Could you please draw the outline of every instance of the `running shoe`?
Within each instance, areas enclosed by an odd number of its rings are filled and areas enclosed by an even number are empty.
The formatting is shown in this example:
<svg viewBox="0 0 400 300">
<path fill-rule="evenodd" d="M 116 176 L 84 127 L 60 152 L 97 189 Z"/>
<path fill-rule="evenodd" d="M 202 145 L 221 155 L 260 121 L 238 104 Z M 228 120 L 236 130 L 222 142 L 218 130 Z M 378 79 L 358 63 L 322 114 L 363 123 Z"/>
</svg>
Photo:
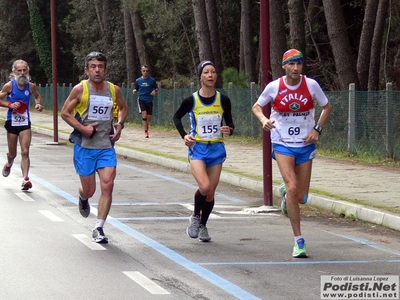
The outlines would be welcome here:
<svg viewBox="0 0 400 300">
<path fill-rule="evenodd" d="M 82 216 L 82 217 L 87 218 L 90 214 L 90 206 L 87 198 L 86 200 L 82 199 L 79 195 L 79 211 Z"/>
<path fill-rule="evenodd" d="M 31 189 L 29 188 L 32 188 L 32 184 L 29 179 L 29 177 L 25 177 L 22 182 L 21 189 L 21 190 L 25 190 L 24 191 Z"/>
<path fill-rule="evenodd" d="M 4 177 L 8 177 L 11 171 L 11 166 L 8 165 L 8 163 L 6 163 L 3 168 L 2 173 L 2 174 Z"/>
<path fill-rule="evenodd" d="M 280 186 L 279 190 L 282 197 L 281 206 L 281 210 L 283 215 L 284 214 L 287 218 L 288 216 L 287 208 L 286 203 L 286 197 L 285 199 L 286 192 L 286 188 L 284 183 L 283 182 Z"/>
<path fill-rule="evenodd" d="M 191 215 L 189 219 L 189 224 L 190 224 L 186 231 L 188 236 L 192 238 L 197 238 L 199 234 L 200 217 L 198 216 Z"/>
<path fill-rule="evenodd" d="M 295 258 L 306 258 L 308 257 L 307 253 L 305 240 L 302 238 L 295 242 L 295 244 L 293 250 L 293 254 L 291 255 Z"/>
<path fill-rule="evenodd" d="M 207 227 L 201 224 L 199 227 L 199 241 L 204 242 L 210 242 L 211 240 L 211 238 L 208 233 Z"/>
<path fill-rule="evenodd" d="M 145 138 L 149 138 L 149 132 L 145 132 Z"/>
<path fill-rule="evenodd" d="M 93 241 L 97 243 L 106 244 L 108 243 L 108 239 L 105 235 L 103 229 L 104 228 L 98 227 L 97 228 L 93 230 L 92 237 L 92 241 Z"/>
</svg>

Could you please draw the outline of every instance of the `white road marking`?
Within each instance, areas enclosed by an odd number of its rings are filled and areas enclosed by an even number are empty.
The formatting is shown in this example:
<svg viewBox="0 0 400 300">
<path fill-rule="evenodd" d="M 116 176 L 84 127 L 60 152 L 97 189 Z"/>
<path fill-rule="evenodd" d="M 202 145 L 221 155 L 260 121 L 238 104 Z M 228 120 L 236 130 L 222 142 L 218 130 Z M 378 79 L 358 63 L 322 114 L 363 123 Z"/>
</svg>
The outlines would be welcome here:
<svg viewBox="0 0 400 300">
<path fill-rule="evenodd" d="M 74 237 L 82 243 L 92 250 L 108 250 L 100 244 L 93 242 L 87 235 L 83 234 L 72 234 L 73 238 Z"/>
<path fill-rule="evenodd" d="M 181 206 L 182 206 L 193 212 L 194 208 L 194 205 L 192 204 L 181 204 Z M 210 216 L 210 218 L 219 218 L 221 217 L 215 214 L 211 213 Z"/>
<path fill-rule="evenodd" d="M 33 201 L 35 200 L 30 197 L 25 193 L 14 193 L 24 201 L 28 202 L 29 201 Z"/>
<path fill-rule="evenodd" d="M 137 271 L 123 271 L 123 273 L 138 284 L 144 288 L 152 294 L 170 294 L 170 293 L 155 283 L 147 277 Z"/>
<path fill-rule="evenodd" d="M 180 205 L 186 208 L 191 211 L 193 211 L 194 207 L 194 205 L 193 204 L 183 203 Z"/>
<path fill-rule="evenodd" d="M 39 212 L 52 221 L 57 222 L 63 222 L 64 220 L 59 217 L 52 212 L 48 210 L 39 210 Z"/>
</svg>

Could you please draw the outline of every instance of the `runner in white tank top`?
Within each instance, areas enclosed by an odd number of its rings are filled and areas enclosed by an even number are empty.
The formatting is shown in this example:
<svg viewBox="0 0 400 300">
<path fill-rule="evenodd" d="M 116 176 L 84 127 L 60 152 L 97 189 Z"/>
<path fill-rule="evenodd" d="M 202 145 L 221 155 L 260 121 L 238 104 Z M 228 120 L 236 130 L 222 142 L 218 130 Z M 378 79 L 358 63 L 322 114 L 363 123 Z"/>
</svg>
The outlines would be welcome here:
<svg viewBox="0 0 400 300">
<path fill-rule="evenodd" d="M 299 204 L 307 203 L 312 167 L 312 161 L 316 153 L 316 143 L 331 112 L 332 106 L 316 81 L 301 74 L 303 66 L 303 56 L 301 52 L 295 49 L 290 49 L 283 54 L 282 65 L 286 75 L 268 84 L 252 108 L 253 112 L 260 121 L 264 130 L 270 132 L 273 151 L 272 156 L 277 162 L 283 181 L 280 190 L 283 199 L 281 205 L 283 213 L 289 217 L 295 238 L 295 242 L 292 256 L 298 258 L 308 257 L 305 240 L 302 236 L 300 225 L 300 211 Z M 323 108 L 317 123 L 315 123 L 315 116 L 314 101 Z M 263 107 L 271 102 L 271 113 L 269 118 L 263 114 Z"/>
</svg>

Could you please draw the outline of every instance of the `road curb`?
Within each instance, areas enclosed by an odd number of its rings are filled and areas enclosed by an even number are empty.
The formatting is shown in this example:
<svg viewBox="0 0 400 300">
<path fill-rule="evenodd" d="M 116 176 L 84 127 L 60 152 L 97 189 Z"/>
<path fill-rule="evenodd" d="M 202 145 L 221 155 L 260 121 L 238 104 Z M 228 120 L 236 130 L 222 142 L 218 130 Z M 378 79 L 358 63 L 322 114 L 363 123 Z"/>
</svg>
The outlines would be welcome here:
<svg viewBox="0 0 400 300">
<path fill-rule="evenodd" d="M 395 214 L 365 206 L 313 194 L 309 195 L 308 205 L 333 213 L 354 218 L 400 231 L 400 216 Z M 119 155 L 178 170 L 187 173 L 191 173 L 189 163 L 144 152 L 117 146 L 115 146 L 116 152 Z M 257 180 L 222 171 L 220 181 L 226 183 L 239 187 L 263 193 L 263 185 L 262 181 Z M 32 131 L 44 135 L 53 136 L 53 130 L 45 129 L 32 125 Z M 273 185 L 273 197 L 280 197 L 279 186 Z M 59 139 L 68 140 L 70 134 L 58 133 Z M 267 210 L 259 209 L 254 212 L 264 212 Z M 273 208 L 266 211 L 275 211 Z"/>
</svg>

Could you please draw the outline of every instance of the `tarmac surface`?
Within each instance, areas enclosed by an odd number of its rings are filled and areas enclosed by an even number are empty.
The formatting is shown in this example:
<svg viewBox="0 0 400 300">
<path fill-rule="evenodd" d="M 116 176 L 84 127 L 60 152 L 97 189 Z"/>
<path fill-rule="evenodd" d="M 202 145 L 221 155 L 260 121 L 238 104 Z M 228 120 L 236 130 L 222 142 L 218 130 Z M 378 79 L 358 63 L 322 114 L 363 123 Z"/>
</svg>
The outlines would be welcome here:
<svg viewBox="0 0 400 300">
<path fill-rule="evenodd" d="M 400 198 L 398 191 L 400 176 L 400 170 L 390 168 L 351 162 L 316 155 L 313 166 L 308 205 L 331 212 L 366 221 L 400 231 L 400 214 L 393 213 L 389 209 L 400 208 Z M 125 124 L 121 138 L 115 145 L 117 154 L 128 157 L 176 169 L 190 173 L 190 169 L 187 159 L 187 149 L 177 131 L 166 131 L 156 130 L 150 126 L 150 138 L 145 138 L 141 126 Z M 220 181 L 248 189 L 263 192 L 263 155 L 261 147 L 231 142 L 228 136 L 225 140 L 227 155 Z M 53 112 L 39 112 L 31 110 L 32 129 L 34 132 L 54 137 L 54 144 L 67 142 L 71 128 L 58 115 L 58 139 L 54 132 Z M 264 206 L 264 200 L 260 198 L 260 206 L 247 208 L 252 212 L 259 213 L 278 210 L 280 201 L 279 185 L 282 181 L 276 162 L 272 161 L 272 173 L 274 201 L 273 206 Z M 5 120 L 7 110 L 0 110 L 0 119 Z"/>
</svg>

